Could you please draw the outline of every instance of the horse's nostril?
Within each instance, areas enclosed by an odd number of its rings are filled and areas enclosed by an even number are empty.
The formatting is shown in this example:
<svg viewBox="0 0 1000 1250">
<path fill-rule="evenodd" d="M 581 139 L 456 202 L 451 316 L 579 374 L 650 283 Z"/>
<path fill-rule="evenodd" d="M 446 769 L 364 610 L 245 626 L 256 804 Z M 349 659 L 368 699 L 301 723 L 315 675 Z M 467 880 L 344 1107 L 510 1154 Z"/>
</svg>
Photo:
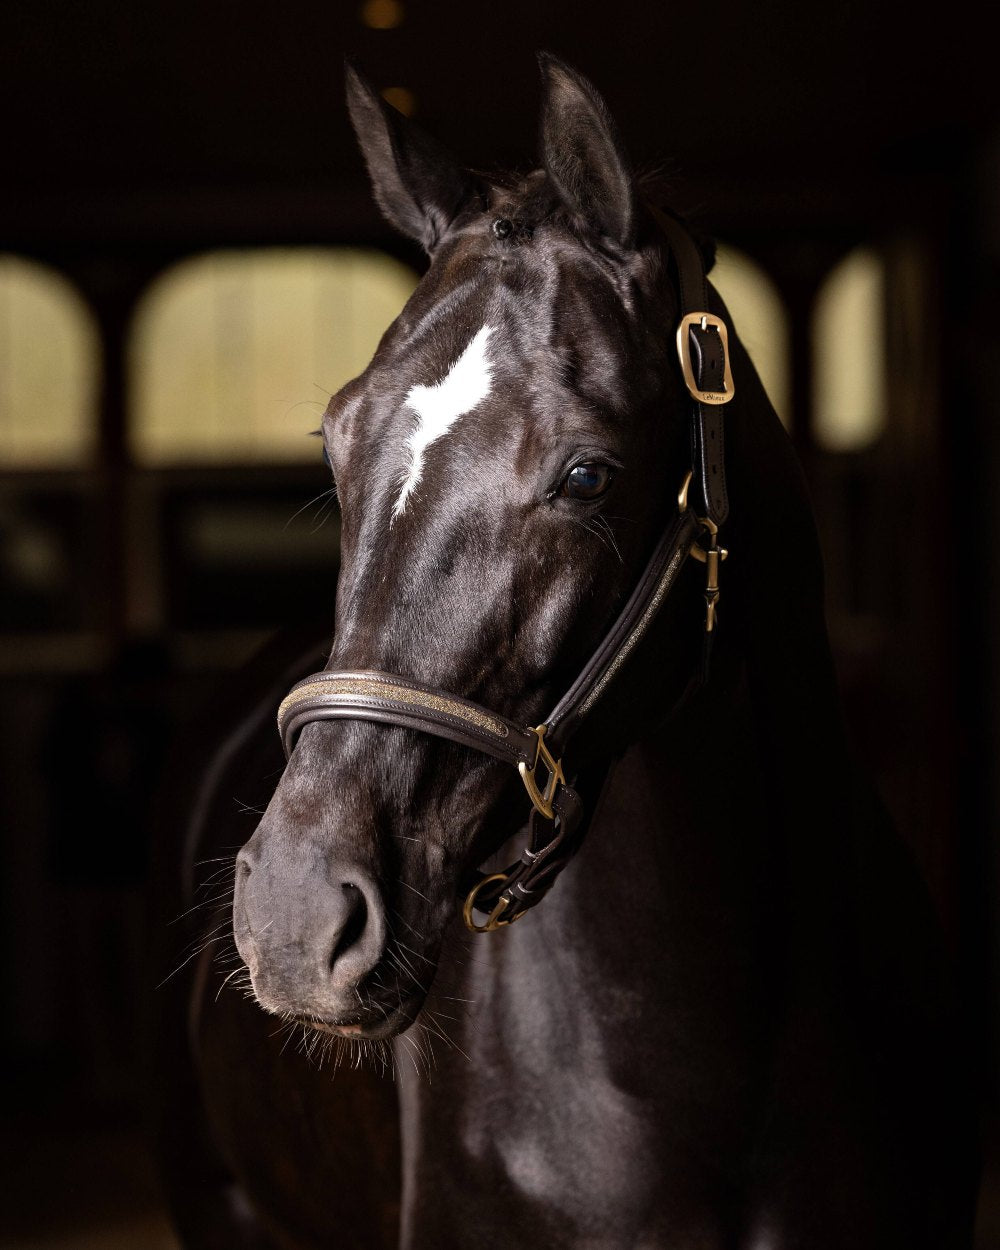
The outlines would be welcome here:
<svg viewBox="0 0 1000 1250">
<path fill-rule="evenodd" d="M 352 883 L 346 882 L 341 885 L 344 897 L 344 906 L 346 913 L 346 919 L 335 940 L 329 959 L 329 966 L 332 971 L 338 960 L 360 941 L 366 928 L 368 917 L 368 906 L 363 891 Z"/>
</svg>

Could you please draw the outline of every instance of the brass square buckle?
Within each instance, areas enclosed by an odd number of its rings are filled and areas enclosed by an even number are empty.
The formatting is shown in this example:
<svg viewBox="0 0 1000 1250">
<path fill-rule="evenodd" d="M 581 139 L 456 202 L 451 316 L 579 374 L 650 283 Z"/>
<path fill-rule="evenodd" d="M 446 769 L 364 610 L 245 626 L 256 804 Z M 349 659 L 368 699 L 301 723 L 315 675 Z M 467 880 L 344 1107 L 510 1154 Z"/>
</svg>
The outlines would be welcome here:
<svg viewBox="0 0 1000 1250">
<path fill-rule="evenodd" d="M 555 815 L 553 807 L 553 801 L 560 785 L 565 783 L 561 762 L 553 757 L 544 741 L 547 725 L 543 723 L 532 730 L 536 737 L 537 743 L 535 758 L 530 768 L 524 761 L 518 762 L 518 771 L 534 806 L 546 819 L 553 820 Z M 536 774 L 540 761 L 549 772 L 544 791 L 539 788 L 536 778 Z"/>
<path fill-rule="evenodd" d="M 719 317 L 707 312 L 693 312 L 684 316 L 677 329 L 676 344 L 685 384 L 693 398 L 699 402 L 710 405 L 721 405 L 731 401 L 734 392 L 730 363 L 727 326 Z M 718 330 L 722 346 L 724 362 L 724 392 L 703 391 L 698 389 L 692 360 L 689 330 L 695 326 L 703 329 L 714 328 Z"/>
</svg>

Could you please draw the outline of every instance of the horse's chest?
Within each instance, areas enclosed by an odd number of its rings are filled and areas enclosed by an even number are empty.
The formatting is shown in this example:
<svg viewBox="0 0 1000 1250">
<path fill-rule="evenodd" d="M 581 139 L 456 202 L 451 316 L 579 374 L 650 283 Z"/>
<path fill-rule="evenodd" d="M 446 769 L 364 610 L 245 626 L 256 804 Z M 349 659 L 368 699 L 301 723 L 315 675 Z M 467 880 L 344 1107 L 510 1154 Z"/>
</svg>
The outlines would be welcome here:
<svg viewBox="0 0 1000 1250">
<path fill-rule="evenodd" d="M 467 1244 L 467 1231 L 475 1226 L 505 1228 L 511 1236 L 554 1247 L 609 1247 L 641 1244 L 639 1223 L 654 1201 L 653 1181 L 658 1139 L 643 1103 L 600 1074 L 584 1071 L 572 1055 L 554 1056 L 550 1067 L 527 1063 L 515 1092 L 507 1075 L 491 1083 L 484 1069 L 465 1081 L 460 1101 L 442 1103 L 432 1087 L 420 1093 L 420 1126 L 414 1126 L 416 1151 L 407 1161 L 408 1184 L 407 1220 L 411 1246 Z M 536 1098 L 523 1096 L 533 1086 Z"/>
<path fill-rule="evenodd" d="M 601 1249 L 655 1245 L 714 1247 L 713 1231 L 704 1227 L 705 1193 L 711 1182 L 691 1156 L 688 1073 L 671 1074 L 643 1025 L 645 1003 L 636 989 L 586 986 L 585 970 L 567 954 L 557 952 L 527 976 L 522 961 L 506 966 L 494 947 L 476 955 L 475 1003 L 457 1039 L 465 1055 L 438 1047 L 439 1069 L 429 1083 L 410 1071 L 403 1085 L 406 1246 L 463 1246 L 472 1227 L 504 1227 L 514 1240 L 549 1246 Z M 716 1143 L 705 1140 L 707 1157 Z"/>
</svg>

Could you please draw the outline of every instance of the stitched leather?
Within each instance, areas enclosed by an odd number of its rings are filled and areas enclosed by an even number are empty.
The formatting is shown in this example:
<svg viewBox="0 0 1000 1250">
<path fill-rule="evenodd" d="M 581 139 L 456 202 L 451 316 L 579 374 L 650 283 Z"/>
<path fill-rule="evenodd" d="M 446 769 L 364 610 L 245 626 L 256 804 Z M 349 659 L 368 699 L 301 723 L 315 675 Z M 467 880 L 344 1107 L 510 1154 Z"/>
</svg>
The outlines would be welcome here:
<svg viewBox="0 0 1000 1250">
<path fill-rule="evenodd" d="M 299 732 L 309 721 L 348 718 L 403 725 L 459 742 L 516 766 L 521 761 L 531 766 L 536 755 L 536 735 L 501 716 L 459 696 L 447 693 L 415 680 L 371 670 L 344 672 L 323 672 L 309 676 L 295 685 L 279 706 L 278 721 L 286 756 L 290 756 Z"/>
<path fill-rule="evenodd" d="M 728 517 L 729 507 L 724 466 L 723 408 L 692 401 L 692 462 L 695 482 L 700 499 L 694 501 L 700 515 L 709 517 L 720 528 Z M 652 207 L 651 214 L 667 236 L 678 277 L 681 316 L 694 312 L 708 312 L 710 307 L 709 290 L 700 254 L 692 238 L 677 220 Z M 724 357 L 716 331 L 714 344 L 708 328 L 692 327 L 689 333 L 698 390 L 724 392 Z"/>
</svg>

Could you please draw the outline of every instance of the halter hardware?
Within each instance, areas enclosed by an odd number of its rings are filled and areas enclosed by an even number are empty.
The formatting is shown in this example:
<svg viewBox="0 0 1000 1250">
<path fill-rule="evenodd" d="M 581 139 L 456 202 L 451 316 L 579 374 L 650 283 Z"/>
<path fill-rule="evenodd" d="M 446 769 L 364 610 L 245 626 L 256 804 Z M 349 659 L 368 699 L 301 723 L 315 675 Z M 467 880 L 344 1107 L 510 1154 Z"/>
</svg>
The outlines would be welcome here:
<svg viewBox="0 0 1000 1250">
<path fill-rule="evenodd" d="M 692 541 L 688 553 L 698 561 L 706 565 L 706 583 L 704 594 L 706 604 L 705 633 L 712 633 L 715 629 L 717 604 L 720 595 L 719 578 L 720 563 L 728 558 L 729 550 L 718 545 L 719 528 L 709 517 L 698 517 L 698 522 L 708 536 L 708 543 L 702 547 L 697 541 Z M 690 469 L 685 476 L 678 494 L 678 510 L 682 515 L 689 507 L 689 490 L 694 473 Z"/>
<path fill-rule="evenodd" d="M 553 803 L 558 787 L 565 784 L 562 762 L 554 757 L 546 745 L 544 737 L 548 727 L 544 722 L 530 730 L 536 736 L 537 746 L 534 760 L 530 767 L 524 761 L 518 762 L 518 771 L 534 807 L 546 819 L 553 820 L 555 816 Z M 549 772 L 544 791 L 540 790 L 536 780 L 536 774 L 540 761 Z"/>
<path fill-rule="evenodd" d="M 505 892 L 501 894 L 493 908 L 485 924 L 477 924 L 473 916 L 479 893 L 487 886 L 497 881 L 508 882 L 508 873 L 497 873 L 485 877 L 476 884 L 468 894 L 464 902 L 462 912 L 464 923 L 469 930 L 475 932 L 493 932 L 500 928 L 509 926 L 527 914 L 523 909 L 505 918 L 504 914 L 513 901 Z"/>
<path fill-rule="evenodd" d="M 568 785 L 561 761 L 568 743 L 648 630 L 690 556 L 705 564 L 705 643 L 701 680 L 705 677 L 716 620 L 720 565 L 728 553 L 718 542 L 719 528 L 728 516 L 721 414 L 715 410 L 733 397 L 727 327 L 720 317 L 696 310 L 683 315 L 677 329 L 677 349 L 686 387 L 694 401 L 691 415 L 692 463 L 678 494 L 678 512 L 669 521 L 628 600 L 575 681 L 542 723 L 531 728 L 471 701 L 413 679 L 373 670 L 316 673 L 296 684 L 281 703 L 277 719 L 286 754 L 290 756 L 300 731 L 309 722 L 342 718 L 401 726 L 441 737 L 516 766 L 531 802 L 529 844 L 505 871 L 486 875 L 476 871 L 461 908 L 466 927 L 475 932 L 491 932 L 517 921 L 542 898 L 580 846 L 587 824 L 575 777 Z M 710 299 L 702 258 L 691 237 L 677 220 L 651 209 L 667 236 L 677 269 L 681 308 L 704 308 Z M 489 916 L 482 925 L 473 917 L 476 910 Z M 539 785 L 538 767 L 545 766 L 546 780 Z M 692 482 L 696 488 L 696 503 L 688 500 Z"/>
<path fill-rule="evenodd" d="M 727 326 L 721 318 L 711 313 L 696 311 L 682 317 L 676 332 L 676 344 L 684 381 L 689 393 L 697 402 L 712 405 L 724 405 L 733 398 L 734 390 L 729 358 Z M 707 331 L 711 329 L 717 331 L 722 349 L 723 391 L 701 390 L 698 385 L 698 372 L 692 359 L 692 331 Z"/>
<path fill-rule="evenodd" d="M 718 527 L 708 518 L 699 518 L 699 522 L 704 528 L 708 536 L 708 541 L 704 547 L 695 542 L 691 544 L 690 555 L 706 566 L 706 583 L 704 593 L 706 608 L 705 629 L 706 633 L 712 633 L 715 627 L 717 605 L 720 593 L 719 582 L 719 564 L 728 557 L 728 550 L 718 545 Z"/>
</svg>

